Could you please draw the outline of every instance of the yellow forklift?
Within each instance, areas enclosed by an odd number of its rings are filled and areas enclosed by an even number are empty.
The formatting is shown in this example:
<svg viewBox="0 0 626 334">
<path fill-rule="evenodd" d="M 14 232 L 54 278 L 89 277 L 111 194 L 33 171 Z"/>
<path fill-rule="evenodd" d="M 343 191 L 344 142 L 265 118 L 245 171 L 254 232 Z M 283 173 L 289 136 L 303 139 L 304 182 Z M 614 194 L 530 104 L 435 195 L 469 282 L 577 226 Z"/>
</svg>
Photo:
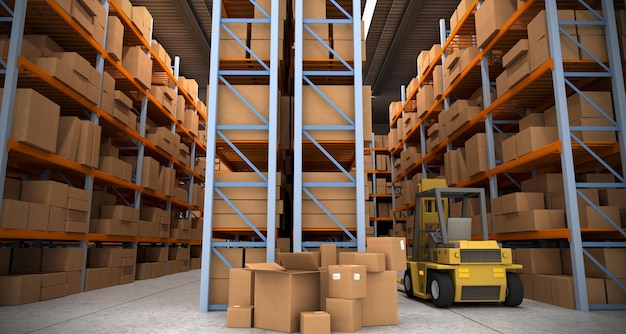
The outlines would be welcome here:
<svg viewBox="0 0 626 334">
<path fill-rule="evenodd" d="M 412 298 L 431 299 L 436 307 L 450 307 L 455 302 L 501 302 L 504 306 L 514 307 L 520 305 L 524 296 L 523 286 L 519 277 L 509 270 L 522 269 L 521 265 L 513 264 L 511 249 L 501 247 L 497 241 L 487 239 L 486 202 L 484 188 L 448 188 L 444 179 L 425 179 L 420 182 L 416 199 L 412 255 L 408 257 L 407 269 L 402 281 L 407 295 Z M 481 214 L 482 240 L 471 241 L 471 218 L 464 217 L 468 199 L 479 197 Z M 462 218 L 448 218 L 448 201 L 451 197 L 462 200 Z"/>
</svg>

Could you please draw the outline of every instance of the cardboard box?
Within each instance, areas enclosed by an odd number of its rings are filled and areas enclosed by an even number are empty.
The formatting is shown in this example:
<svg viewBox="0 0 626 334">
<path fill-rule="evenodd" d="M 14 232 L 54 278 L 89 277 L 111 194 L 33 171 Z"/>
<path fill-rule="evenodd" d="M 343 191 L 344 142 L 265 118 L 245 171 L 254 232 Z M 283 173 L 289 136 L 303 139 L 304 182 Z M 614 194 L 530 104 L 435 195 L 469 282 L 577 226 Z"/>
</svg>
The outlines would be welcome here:
<svg viewBox="0 0 626 334">
<path fill-rule="evenodd" d="M 398 324 L 398 312 L 396 271 L 384 271 L 374 273 L 368 272 L 367 287 L 368 296 L 362 299 L 362 326 L 368 326 L 393 325 Z"/>
<path fill-rule="evenodd" d="M 584 142 L 616 142 L 617 140 L 616 134 L 614 131 L 606 129 L 608 130 L 600 131 L 587 130 L 581 131 L 571 131 L 574 135 Z M 593 118 L 581 118 L 570 122 L 570 126 L 599 126 L 612 127 L 611 121 L 610 121 L 603 117 L 595 117 Z"/>
<path fill-rule="evenodd" d="M 230 268 L 228 304 L 232 307 L 238 305 L 254 305 L 254 273 L 249 270 L 241 268 Z"/>
<path fill-rule="evenodd" d="M 25 273 L 34 273 L 39 272 L 41 268 L 42 252 L 42 248 L 14 248 L 11 257 L 11 264 L 10 273 L 18 274 Z"/>
<path fill-rule="evenodd" d="M 484 3 L 475 13 L 476 31 L 476 42 L 478 47 L 484 47 L 488 42 L 499 30 L 513 14 L 516 10 L 516 0 L 504 0 L 502 1 L 489 1 Z"/>
<path fill-rule="evenodd" d="M 56 151 L 57 155 L 64 157 L 75 162 L 79 143 L 80 129 L 80 119 L 74 116 L 63 116 L 65 117 L 60 117 Z"/>
<path fill-rule="evenodd" d="M 466 156 L 472 157 L 472 159 L 466 159 L 466 171 L 469 177 L 488 170 L 487 151 L 486 134 L 482 133 L 478 133 L 465 142 Z"/>
<path fill-rule="evenodd" d="M 522 282 L 522 284 L 524 288 L 524 298 L 531 299 L 535 300 L 534 299 L 533 274 L 520 273 L 516 273 Z"/>
<path fill-rule="evenodd" d="M 626 267 L 622 265 L 626 259 L 626 248 L 587 248 L 587 250 L 590 254 L 613 275 L 617 278 L 626 278 Z M 585 272 L 587 277 L 608 278 L 607 274 L 592 262 L 586 256 L 584 257 L 585 263 Z"/>
<path fill-rule="evenodd" d="M 603 217 L 600 214 L 594 207 L 590 206 L 579 206 L 579 210 L 580 228 L 612 229 L 616 228 L 611 224 Z M 611 220 L 618 226 L 621 226 L 620 221 L 621 221 L 619 208 L 612 206 L 598 206 L 598 209 L 601 211 Z"/>
<path fill-rule="evenodd" d="M 227 315 L 226 328 L 253 328 L 253 314 L 254 306 L 248 305 L 235 305 L 233 306 L 229 306 L 227 310 Z"/>
<path fill-rule="evenodd" d="M 329 313 L 322 311 L 316 311 L 312 312 L 300 312 L 300 330 L 301 334 L 331 334 L 331 318 Z"/>
<path fill-rule="evenodd" d="M 121 61 L 123 52 L 123 44 L 124 26 L 120 20 L 120 19 L 114 16 L 110 16 L 108 22 L 107 28 L 106 43 L 106 50 L 113 59 L 117 61 Z"/>
<path fill-rule="evenodd" d="M 10 199 L 2 199 L 2 210 L 0 213 L 0 227 L 4 228 L 15 229 L 20 229 L 24 230 L 27 229 L 28 223 L 28 219 L 29 203 L 21 201 Z"/>
<path fill-rule="evenodd" d="M 556 248 L 516 248 L 515 251 L 517 263 L 523 265 L 523 269 L 519 270 L 520 273 L 551 275 L 557 275 L 561 274 L 561 259 L 560 250 Z"/>
<path fill-rule="evenodd" d="M 552 304 L 551 275 L 544 275 L 536 274 L 538 275 L 532 274 L 532 280 L 533 292 L 534 300 L 548 304 Z"/>
<path fill-rule="evenodd" d="M 226 248 L 218 247 L 217 250 L 221 255 L 227 259 L 231 267 L 227 266 L 222 260 L 218 258 L 214 251 L 211 252 L 211 278 L 228 278 L 229 276 L 230 268 L 243 268 L 243 248 Z"/>
<path fill-rule="evenodd" d="M 502 141 L 502 156 L 503 162 L 507 162 L 512 160 L 516 158 L 518 156 L 516 148 L 517 148 L 517 140 L 515 135 L 513 135 L 509 137 L 509 138 Z"/>
<path fill-rule="evenodd" d="M 366 241 L 368 253 L 385 253 L 386 269 L 389 270 L 406 270 L 406 240 L 402 237 L 383 237 L 373 238 L 369 237 Z"/>
<path fill-rule="evenodd" d="M 122 248 L 116 247 L 114 248 L 90 248 L 88 251 L 88 267 L 92 268 L 111 267 L 118 267 L 122 266 Z"/>
<path fill-rule="evenodd" d="M 498 215 L 531 210 L 536 209 L 544 209 L 544 197 L 543 193 L 531 193 L 517 192 L 497 197 L 492 200 L 492 211 L 494 215 Z"/>
<path fill-rule="evenodd" d="M 366 267 L 363 265 L 332 265 L 328 267 L 329 283 L 329 297 L 333 298 L 354 299 L 363 298 L 367 296 L 367 284 Z"/>
<path fill-rule="evenodd" d="M 330 265 L 336 265 L 338 261 L 337 251 L 336 244 L 321 244 L 320 247 L 320 267 L 327 267 Z M 287 252 L 290 250 L 286 250 Z"/>
<path fill-rule="evenodd" d="M 362 328 L 362 299 L 351 299 L 327 298 L 326 303 L 326 311 L 330 314 L 331 320 L 331 330 L 334 332 L 347 332 L 354 333 Z"/>
<path fill-rule="evenodd" d="M 40 300 L 41 275 L 37 274 L 31 274 L 29 275 L 12 275 L 0 276 L 0 305 L 20 305 L 35 302 Z"/>
<path fill-rule="evenodd" d="M 344 254 L 351 254 L 353 257 L 353 261 L 349 264 L 363 265 L 366 267 L 366 271 L 369 273 L 383 272 L 386 268 L 385 255 L 384 253 L 341 253 Z"/>
<path fill-rule="evenodd" d="M 530 127 L 522 131 L 521 131 L 515 136 L 516 140 L 516 150 L 517 156 L 522 156 L 526 154 L 539 149 L 558 140 L 558 132 L 556 127 Z"/>
<path fill-rule="evenodd" d="M 101 127 L 98 125 L 89 121 L 81 121 L 81 129 L 79 137 L 79 142 L 77 152 L 76 162 L 91 167 L 98 168 L 101 133 Z"/>
<path fill-rule="evenodd" d="M 83 269 L 85 258 L 85 249 L 80 247 L 76 247 L 74 248 L 43 248 L 42 256 L 41 269 L 42 272 L 71 271 L 78 271 Z"/>
<path fill-rule="evenodd" d="M 567 98 L 568 116 L 570 123 L 581 118 L 605 118 L 601 113 L 590 104 L 584 97 L 579 94 L 574 94 Z M 612 96 L 611 92 L 605 91 L 583 91 L 584 96 L 591 100 L 595 104 L 609 117 L 614 118 L 614 114 L 612 102 Z"/>
<path fill-rule="evenodd" d="M 254 326 L 258 328 L 289 332 L 297 331 L 300 327 L 300 312 L 314 311 L 319 309 L 320 280 L 318 267 L 313 254 L 309 253 L 279 253 L 279 258 L 285 266 L 280 266 L 275 263 L 259 263 L 255 264 L 249 263 L 245 266 L 255 273 L 254 303 L 255 301 Z"/>
<path fill-rule="evenodd" d="M 608 278 L 604 280 L 605 282 L 607 301 L 608 304 L 626 304 L 626 291 L 624 290 L 616 283 L 612 279 Z M 626 279 L 619 279 L 622 285 L 626 286 Z"/>
<path fill-rule="evenodd" d="M 535 17 L 527 26 L 529 43 L 531 44 L 547 36 L 547 23 L 545 10 L 541 10 Z M 557 10 L 557 14 L 558 20 L 565 21 L 575 21 L 575 14 L 573 10 Z M 573 36 L 577 35 L 577 26 L 573 25 L 564 25 L 563 28 L 567 33 Z M 567 39 L 567 37 L 562 36 L 561 39 Z"/>
<path fill-rule="evenodd" d="M 139 85 L 146 89 L 149 89 L 151 85 L 152 73 L 152 61 L 138 45 L 137 47 L 124 47 L 123 52 L 122 65 L 133 77 Z"/>
<path fill-rule="evenodd" d="M 547 36 L 545 36 L 533 42 L 529 40 L 529 53 L 531 71 L 533 71 L 543 64 L 546 61 L 551 58 L 549 46 L 549 40 Z M 561 54 L 563 60 L 570 61 L 578 60 L 580 58 L 578 46 L 568 38 L 561 34 L 560 39 Z"/>
<path fill-rule="evenodd" d="M 574 291 L 573 280 L 571 276 L 558 275 L 550 277 L 551 303 L 557 306 L 563 307 L 571 309 L 575 309 L 576 307 L 574 295 Z M 587 278 L 586 281 L 588 300 L 589 304 L 606 304 L 607 300 L 605 290 L 604 280 L 597 278 Z"/>
<path fill-rule="evenodd" d="M 13 116 L 11 131 L 11 138 L 17 141 L 24 142 L 28 144 L 50 152 L 55 153 L 56 149 L 59 124 L 60 107 L 58 105 L 36 91 L 32 89 L 17 89 L 16 92 L 14 110 L 18 110 L 21 112 L 15 112 Z"/>
<path fill-rule="evenodd" d="M 585 34 L 578 35 L 578 40 L 585 49 L 580 48 L 580 59 L 585 60 L 593 60 L 593 56 L 601 61 L 608 62 L 608 57 L 607 42 L 604 34 L 601 35 Z"/>
</svg>

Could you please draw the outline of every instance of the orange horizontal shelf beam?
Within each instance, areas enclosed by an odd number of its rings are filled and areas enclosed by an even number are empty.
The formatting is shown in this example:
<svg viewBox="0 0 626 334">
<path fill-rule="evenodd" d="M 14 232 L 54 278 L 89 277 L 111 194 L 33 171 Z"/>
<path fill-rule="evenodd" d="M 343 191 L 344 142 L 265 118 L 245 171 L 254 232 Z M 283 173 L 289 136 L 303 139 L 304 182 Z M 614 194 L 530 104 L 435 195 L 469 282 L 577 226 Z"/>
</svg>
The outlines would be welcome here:
<svg viewBox="0 0 626 334">
<path fill-rule="evenodd" d="M 8 229 L 4 228 L 0 228 L 0 239 L 30 240 L 44 240 L 67 241 L 84 241 L 88 239 L 87 234 L 79 233 L 62 232 L 44 231 L 22 230 Z"/>
</svg>

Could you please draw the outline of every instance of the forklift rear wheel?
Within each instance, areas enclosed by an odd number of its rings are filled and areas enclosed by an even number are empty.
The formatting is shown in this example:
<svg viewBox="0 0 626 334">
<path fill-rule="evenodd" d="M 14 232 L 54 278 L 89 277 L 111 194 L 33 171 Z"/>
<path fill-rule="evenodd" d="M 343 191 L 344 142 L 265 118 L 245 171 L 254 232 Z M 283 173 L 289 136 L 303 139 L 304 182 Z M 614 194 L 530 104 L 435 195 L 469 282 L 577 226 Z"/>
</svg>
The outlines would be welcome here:
<svg viewBox="0 0 626 334">
<path fill-rule="evenodd" d="M 411 275 L 410 271 L 408 268 L 405 272 L 404 277 L 404 285 L 405 291 L 408 297 L 412 298 L 414 297 L 413 290 Z"/>
<path fill-rule="evenodd" d="M 433 302 L 437 307 L 444 308 L 451 306 L 454 300 L 454 288 L 453 283 L 451 278 L 448 274 L 444 273 L 432 273 L 431 290 L 431 295 Z"/>
<path fill-rule="evenodd" d="M 524 296 L 524 288 L 520 278 L 516 274 L 511 272 L 506 272 L 507 285 L 506 294 L 505 300 L 501 303 L 508 307 L 515 307 L 521 304 L 523 300 Z"/>
</svg>

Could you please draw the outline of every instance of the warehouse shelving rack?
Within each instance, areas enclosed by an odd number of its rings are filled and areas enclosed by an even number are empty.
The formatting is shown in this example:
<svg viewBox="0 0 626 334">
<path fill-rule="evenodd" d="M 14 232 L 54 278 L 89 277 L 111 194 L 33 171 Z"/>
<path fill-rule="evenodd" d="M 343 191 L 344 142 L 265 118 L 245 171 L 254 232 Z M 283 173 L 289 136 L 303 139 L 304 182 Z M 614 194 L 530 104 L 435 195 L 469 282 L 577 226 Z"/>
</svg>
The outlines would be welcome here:
<svg viewBox="0 0 626 334">
<path fill-rule="evenodd" d="M 462 126 L 400 176 L 411 175 L 419 170 L 422 163 L 440 159 L 442 152 L 448 145 L 461 143 L 470 136 L 484 127 L 487 133 L 489 170 L 459 182 L 454 186 L 489 186 L 492 199 L 498 196 L 498 181 L 504 186 L 517 185 L 516 178 L 527 177 L 537 171 L 547 172 L 562 171 L 565 188 L 568 228 L 541 231 L 491 234 L 489 238 L 506 241 L 515 241 L 553 239 L 566 239 L 570 246 L 572 262 L 576 308 L 582 311 L 604 308 L 625 308 L 626 305 L 588 305 L 583 259 L 585 256 L 601 268 L 622 290 L 626 288 L 595 259 L 586 249 L 596 247 L 625 247 L 626 232 L 597 208 L 580 190 L 587 188 L 625 188 L 624 176 L 626 164 L 624 121 L 624 83 L 615 18 L 613 15 L 602 15 L 583 0 L 576 2 L 562 2 L 553 0 L 539 1 L 530 0 L 525 2 L 493 37 L 455 81 L 443 92 L 443 98 L 453 94 L 461 98 L 467 98 L 473 89 L 482 84 L 484 109 L 468 123 Z M 490 101 L 490 84 L 498 73 L 498 66 L 488 62 L 487 57 L 491 50 L 507 50 L 518 40 L 525 37 L 525 25 L 542 9 L 546 9 L 550 44 L 550 59 L 540 66 L 494 101 Z M 510 120 L 519 119 L 512 107 L 544 110 L 554 104 L 557 109 L 559 140 L 521 157 L 496 165 L 492 132 L 500 120 L 505 120 L 500 124 L 510 124 Z M 611 126 L 582 127 L 568 125 L 567 93 L 578 92 L 592 84 L 612 91 L 615 116 Z M 570 61 L 562 59 L 559 41 L 559 33 L 562 26 L 574 24 L 604 26 L 608 53 L 608 62 L 601 61 L 577 42 L 579 48 L 594 59 L 586 61 Z M 612 225 L 615 229 L 581 229 L 578 214 L 578 195 Z M 595 21 L 559 21 L 555 11 L 568 6 L 594 11 Z M 619 143 L 585 142 L 577 138 L 573 131 L 617 131 Z M 575 172 L 595 171 L 599 169 L 610 172 L 618 181 L 611 183 L 576 182 Z M 475 0 L 450 35 L 456 38 L 459 34 L 472 35 L 473 29 L 474 13 L 480 2 Z M 442 99 L 438 99 L 429 109 L 426 114 L 403 140 L 410 140 L 418 130 L 418 126 L 424 124 L 441 109 Z M 614 1 L 600 1 L 602 13 L 614 13 Z M 437 58 L 443 56 L 453 38 L 442 41 L 443 46 Z M 434 60 L 425 72 L 430 75 L 438 59 Z M 416 92 L 411 92 L 408 98 L 413 98 Z M 600 110 L 594 103 L 589 104 Z"/>
<path fill-rule="evenodd" d="M 308 247 L 318 247 L 321 241 L 307 241 L 307 230 L 302 226 L 304 197 L 310 198 L 337 226 L 336 232 L 342 237 L 335 237 L 335 245 L 342 247 L 356 247 L 359 252 L 365 251 L 365 173 L 363 154 L 364 150 L 362 72 L 362 61 L 361 0 L 345 1 L 331 0 L 327 10 L 338 14 L 325 19 L 307 19 L 303 12 L 303 1 L 295 0 L 295 47 L 294 70 L 294 160 L 293 195 L 293 252 L 299 252 Z M 345 227 L 309 190 L 316 187 L 355 189 L 356 197 L 356 232 Z M 305 86 L 310 87 L 326 100 L 349 125 L 324 125 L 306 124 L 303 120 L 303 90 Z M 351 60 L 345 59 L 326 42 L 316 34 L 311 26 L 318 24 L 345 24 L 352 27 L 353 52 Z M 346 112 L 337 107 L 316 85 L 321 83 L 354 85 L 354 120 L 347 116 Z M 325 170 L 339 171 L 345 175 L 345 181 L 337 182 L 303 182 L 303 173 L 313 162 L 316 167 L 323 162 Z M 303 58 L 303 38 L 306 30 L 333 55 L 334 60 L 318 60 Z M 308 132 L 317 130 L 334 131 L 354 131 L 354 142 L 331 141 L 324 143 L 319 142 Z M 328 235 L 334 231 L 326 229 L 318 232 Z M 351 176 L 350 169 L 355 165 L 355 174 Z"/>
<path fill-rule="evenodd" d="M 217 157 L 235 173 L 247 170 L 252 171 L 258 176 L 258 180 L 253 182 L 216 182 L 216 171 L 207 170 L 205 185 L 204 211 L 206 219 L 203 234 L 202 265 L 200 299 L 200 311 L 205 312 L 212 310 L 224 310 L 228 305 L 210 304 L 210 276 L 212 253 L 229 268 L 233 267 L 220 252 L 217 247 L 266 247 L 266 262 L 275 261 L 276 229 L 276 214 L 278 155 L 278 117 L 279 71 L 281 64 L 279 58 L 279 1 L 271 1 L 271 10 L 268 12 L 255 2 L 240 4 L 229 4 L 225 1 L 214 1 L 212 11 L 212 31 L 208 96 L 207 143 L 207 158 Z M 234 188 L 245 189 L 250 187 L 267 189 L 267 224 L 265 229 L 257 228 L 246 216 L 220 189 L 225 188 Z M 254 112 L 263 125 L 223 125 L 218 118 L 219 85 L 227 87 L 245 104 Z M 269 59 L 262 59 L 227 27 L 227 23 L 249 23 L 266 24 L 270 26 Z M 247 223 L 248 227 L 241 229 L 214 229 L 212 223 L 213 205 L 216 194 L 222 199 Z M 242 94 L 234 88 L 232 84 L 250 84 L 256 82 L 269 86 L 269 115 L 267 119 L 254 109 Z M 233 59 L 220 59 L 220 34 L 223 29 L 249 54 L 251 58 Z M 248 131 L 266 131 L 268 140 L 232 141 L 223 133 L 227 130 Z M 229 12 L 236 12 L 240 10 L 251 12 L 251 8 L 262 14 L 263 18 L 251 18 L 251 13 L 229 17 Z M 225 237 L 230 241 L 213 241 L 213 237 Z"/>
<path fill-rule="evenodd" d="M 145 138 L 145 124 L 148 117 L 160 125 L 170 126 L 173 132 L 181 134 L 191 146 L 191 151 L 200 153 L 205 150 L 205 145 L 161 105 L 147 90 L 140 86 L 122 65 L 105 51 L 105 45 L 101 45 L 63 9 L 53 0 L 32 0 L 26 1 L 2 2 L 4 21 L 10 28 L 10 40 L 7 62 L 3 62 L 4 87 L 0 131 L 0 146 L 5 148 L 0 155 L 0 193 L 4 193 L 4 181 L 8 168 L 12 174 L 24 177 L 35 176 L 41 179 L 49 179 L 54 175 L 63 182 L 92 192 L 95 185 L 103 190 L 112 189 L 127 205 L 132 206 L 126 198 L 133 198 L 134 207 L 139 209 L 143 200 L 165 203 L 166 209 L 171 210 L 173 206 L 182 211 L 202 211 L 202 207 L 191 205 L 191 198 L 186 202 L 141 186 L 142 156 L 149 154 L 177 170 L 177 179 L 189 180 L 190 194 L 193 180 L 203 181 L 203 177 L 194 171 L 194 154 L 188 163 L 179 161 Z M 138 151 L 138 171 L 134 182 L 123 180 L 94 168 L 83 165 L 48 152 L 11 139 L 10 134 L 15 96 L 17 87 L 32 88 L 62 106 L 62 115 L 87 116 L 90 121 L 101 126 L 103 135 L 108 143 Z M 104 70 L 116 77 L 116 88 L 142 97 L 140 102 L 136 101 L 134 112 L 140 114 L 141 128 L 138 132 L 115 118 L 76 92 L 69 86 L 48 74 L 32 62 L 20 55 L 23 35 L 27 27 L 29 33 L 45 33 L 67 50 L 76 52 L 95 63 L 102 83 Z M 138 243 L 159 243 L 166 247 L 170 244 L 200 244 L 201 240 L 110 235 L 104 234 L 36 231 L 26 230 L 0 229 L 0 240 L 32 241 L 34 245 L 40 245 L 42 240 L 77 245 L 85 249 L 94 243 L 97 247 L 104 243 L 136 247 Z M 195 98 L 181 88 L 177 79 L 179 60 L 175 61 L 175 70 L 171 72 L 171 65 L 163 63 L 129 18 L 121 10 L 117 3 L 112 0 L 101 3 L 107 13 L 118 16 L 125 26 L 126 45 L 141 45 L 157 62 L 152 71 L 167 75 L 170 84 L 176 85 L 176 91 L 185 97 L 185 103 L 198 110 Z M 200 119 L 207 119 L 203 112 L 198 112 Z M 83 267 L 83 285 L 86 263 L 86 257 Z"/>
<path fill-rule="evenodd" d="M 394 223 L 394 217 L 382 216 L 378 208 L 378 203 L 393 203 L 395 197 L 393 193 L 391 194 L 386 193 L 386 189 L 383 193 L 378 188 L 377 179 L 382 179 L 389 180 L 392 176 L 393 170 L 381 169 L 377 161 L 377 156 L 389 156 L 389 152 L 387 148 L 383 147 L 376 147 L 373 140 L 369 148 L 365 148 L 365 152 L 372 156 L 372 163 L 371 170 L 367 169 L 365 171 L 368 177 L 368 180 L 371 180 L 372 184 L 371 192 L 366 196 L 373 202 L 374 208 L 374 215 L 369 217 L 369 223 L 374 229 L 374 236 L 380 236 L 380 225 L 385 224 Z"/>
</svg>

